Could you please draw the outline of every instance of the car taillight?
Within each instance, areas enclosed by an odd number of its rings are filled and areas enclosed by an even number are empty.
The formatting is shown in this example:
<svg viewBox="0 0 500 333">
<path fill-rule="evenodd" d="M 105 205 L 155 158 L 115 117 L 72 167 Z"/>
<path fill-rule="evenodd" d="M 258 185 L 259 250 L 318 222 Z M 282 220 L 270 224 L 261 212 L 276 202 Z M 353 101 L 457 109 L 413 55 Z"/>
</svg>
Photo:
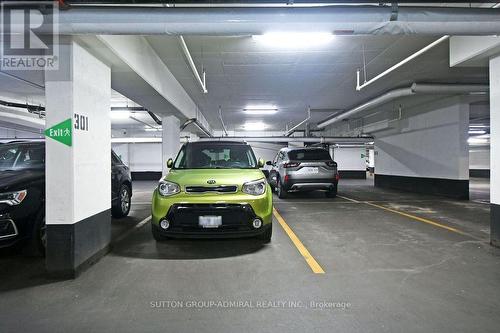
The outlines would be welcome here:
<svg viewBox="0 0 500 333">
<path fill-rule="evenodd" d="M 284 163 L 283 166 L 285 168 L 290 168 L 297 167 L 301 164 L 297 162 L 290 162 L 288 163 Z"/>
<path fill-rule="evenodd" d="M 333 161 L 327 161 L 326 164 L 327 166 L 332 167 L 336 167 L 337 165 L 337 163 Z"/>
<path fill-rule="evenodd" d="M 335 175 L 335 179 L 338 181 L 340 179 L 340 175 L 338 173 Z"/>
<path fill-rule="evenodd" d="M 289 175 L 285 175 L 284 179 L 284 183 L 287 183 L 289 180 Z"/>
</svg>

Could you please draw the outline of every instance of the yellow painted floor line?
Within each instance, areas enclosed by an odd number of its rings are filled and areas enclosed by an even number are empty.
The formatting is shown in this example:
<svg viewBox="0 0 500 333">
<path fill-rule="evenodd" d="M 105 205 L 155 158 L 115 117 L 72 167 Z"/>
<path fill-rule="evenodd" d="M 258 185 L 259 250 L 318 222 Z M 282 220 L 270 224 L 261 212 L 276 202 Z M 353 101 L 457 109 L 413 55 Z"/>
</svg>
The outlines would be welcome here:
<svg viewBox="0 0 500 333">
<path fill-rule="evenodd" d="M 305 260 L 308 264 L 313 272 L 317 274 L 324 274 L 325 272 L 323 269 L 303 244 L 276 209 L 273 206 L 273 214 L 296 247 Z"/>
<path fill-rule="evenodd" d="M 344 199 L 351 201 L 365 204 L 387 211 L 421 222 L 440 228 L 472 238 L 481 241 L 485 241 L 485 240 L 472 235 L 468 233 L 455 228 L 427 219 L 393 209 L 367 201 L 360 201 L 348 198 L 343 196 L 338 196 Z"/>
</svg>

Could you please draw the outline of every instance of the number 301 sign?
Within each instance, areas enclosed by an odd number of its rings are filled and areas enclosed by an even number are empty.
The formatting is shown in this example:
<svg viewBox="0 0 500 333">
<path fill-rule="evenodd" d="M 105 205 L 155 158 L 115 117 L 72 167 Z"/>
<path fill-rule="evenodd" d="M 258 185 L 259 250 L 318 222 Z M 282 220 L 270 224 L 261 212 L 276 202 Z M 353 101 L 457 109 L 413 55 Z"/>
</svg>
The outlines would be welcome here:
<svg viewBox="0 0 500 333">
<path fill-rule="evenodd" d="M 88 117 L 86 116 L 81 115 L 77 114 L 74 114 L 74 128 L 77 130 L 87 131 L 89 130 L 89 126 Z"/>
</svg>

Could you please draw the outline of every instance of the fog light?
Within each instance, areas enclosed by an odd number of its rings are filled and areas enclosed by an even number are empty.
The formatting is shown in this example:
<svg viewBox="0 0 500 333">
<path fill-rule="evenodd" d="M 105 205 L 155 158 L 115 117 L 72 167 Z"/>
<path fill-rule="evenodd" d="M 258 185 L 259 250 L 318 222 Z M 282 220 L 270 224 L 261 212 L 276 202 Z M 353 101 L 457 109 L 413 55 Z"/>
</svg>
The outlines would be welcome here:
<svg viewBox="0 0 500 333">
<path fill-rule="evenodd" d="M 166 230 L 167 229 L 169 228 L 169 221 L 165 219 L 164 219 L 160 221 L 160 226 L 161 228 Z"/>
<path fill-rule="evenodd" d="M 262 221 L 259 219 L 257 218 L 253 220 L 253 227 L 256 229 L 260 228 L 262 225 Z"/>
</svg>

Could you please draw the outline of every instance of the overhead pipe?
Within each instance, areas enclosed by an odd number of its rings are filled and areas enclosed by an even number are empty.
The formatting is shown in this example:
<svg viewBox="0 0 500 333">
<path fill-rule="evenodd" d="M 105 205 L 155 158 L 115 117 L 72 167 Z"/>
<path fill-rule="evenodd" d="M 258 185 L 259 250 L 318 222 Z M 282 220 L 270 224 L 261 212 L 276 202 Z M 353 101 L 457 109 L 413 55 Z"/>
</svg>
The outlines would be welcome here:
<svg viewBox="0 0 500 333">
<path fill-rule="evenodd" d="M 315 143 L 330 143 L 328 144 L 337 143 L 363 143 L 370 142 L 374 140 L 372 136 L 358 137 L 298 137 L 276 136 L 260 136 L 258 137 L 237 136 L 233 137 L 220 137 L 204 138 L 200 138 L 201 141 L 206 140 L 231 141 L 261 142 L 274 143 L 287 143 L 292 142 Z"/>
<path fill-rule="evenodd" d="M 369 85 L 390 73 L 400 67 L 421 55 L 436 46 L 449 39 L 450 35 L 445 35 L 436 40 L 398 63 L 369 80 L 366 82 L 366 70 L 365 72 L 364 83 L 360 85 L 360 70 L 358 69 L 356 73 L 357 83 L 356 90 L 359 91 L 365 87 Z"/>
<path fill-rule="evenodd" d="M 157 8 L 117 6 L 103 6 L 89 5 L 59 11 L 59 33 L 65 35 L 95 34 L 144 35 L 243 35 L 262 34 L 270 31 L 293 32 L 331 32 L 335 34 L 367 35 L 496 35 L 500 30 L 499 12 L 495 9 L 485 8 L 415 7 L 399 7 L 395 18 L 392 6 L 334 6 L 312 7 L 260 7 L 256 8 L 242 7 L 210 7 L 206 8 L 188 7 L 175 7 Z M 41 33 L 52 33 L 48 26 L 42 25 L 37 31 Z M 15 17 L 12 25 L 23 26 L 22 19 Z M 48 17 L 53 13 L 43 13 Z"/>
<path fill-rule="evenodd" d="M 322 121 L 317 124 L 317 128 L 323 128 L 334 123 L 347 118 L 362 111 L 367 110 L 382 105 L 398 98 L 410 96 L 417 94 L 436 94 L 447 95 L 462 94 L 485 93 L 489 91 L 489 85 L 473 84 L 433 84 L 413 83 L 410 87 L 395 89 L 372 99 L 347 111 L 340 114 L 337 114 Z"/>
<path fill-rule="evenodd" d="M 191 119 L 187 119 L 180 127 L 180 131 L 183 131 L 188 125 L 193 124 L 199 128 L 202 132 L 210 138 L 212 137 L 212 135 L 209 130 L 206 129 L 203 124 L 200 123 L 197 119 L 198 118 L 189 118 Z"/>
<path fill-rule="evenodd" d="M 197 81 L 201 87 L 203 93 L 207 95 L 208 91 L 206 87 L 206 80 L 205 71 L 202 72 L 203 78 L 201 77 L 197 69 L 193 59 L 182 35 L 178 36 L 180 42 L 181 48 L 186 58 L 190 68 Z"/>
<path fill-rule="evenodd" d="M 309 121 L 311 117 L 311 110 L 309 106 L 307 112 L 307 117 L 296 125 L 286 131 L 285 136 L 289 136 L 298 128 Z"/>
<path fill-rule="evenodd" d="M 219 117 L 222 127 L 223 131 L 225 134 L 225 136 L 228 136 L 227 130 L 224 122 L 222 116 L 222 110 L 220 105 L 219 107 Z"/>
</svg>

